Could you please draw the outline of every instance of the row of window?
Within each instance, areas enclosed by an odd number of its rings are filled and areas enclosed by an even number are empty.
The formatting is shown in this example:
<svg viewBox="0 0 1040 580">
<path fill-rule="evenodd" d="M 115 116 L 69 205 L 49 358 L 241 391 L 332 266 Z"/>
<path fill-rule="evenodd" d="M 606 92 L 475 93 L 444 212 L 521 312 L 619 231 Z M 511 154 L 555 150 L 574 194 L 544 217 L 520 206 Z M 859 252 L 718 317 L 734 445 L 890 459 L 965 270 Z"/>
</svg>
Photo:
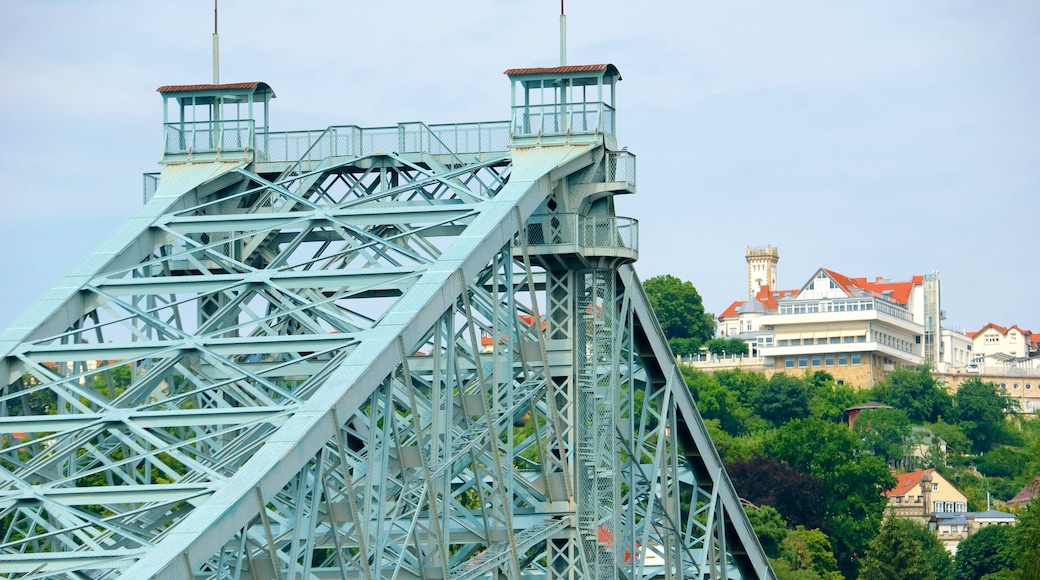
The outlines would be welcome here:
<svg viewBox="0 0 1040 580">
<path fill-rule="evenodd" d="M 827 366 L 858 365 L 862 363 L 862 353 L 839 353 L 837 354 L 827 354 L 801 355 L 797 357 L 791 356 L 785 357 L 784 363 L 786 368 L 805 367 L 814 366 L 812 367 Z"/>
<path fill-rule="evenodd" d="M 780 347 L 789 346 L 801 346 L 803 345 L 853 343 L 857 342 L 861 343 L 866 342 L 866 337 L 862 335 L 860 336 L 848 336 L 840 337 L 793 339 L 779 339 L 776 345 Z"/>
<path fill-rule="evenodd" d="M 1032 390 L 1032 384 L 1027 382 L 1024 386 L 1025 390 Z M 1020 386 L 1018 383 L 1013 383 L 1012 390 L 1019 390 Z M 1007 383 L 1000 383 L 1000 389 L 1007 390 Z"/>
<path fill-rule="evenodd" d="M 951 502 L 935 501 L 933 504 L 933 512 L 938 513 L 955 513 L 966 512 L 966 504 L 963 502 Z"/>
<path fill-rule="evenodd" d="M 778 305 L 778 314 L 803 314 L 825 312 L 866 311 L 874 310 L 874 299 L 853 299 L 851 300 L 825 301 L 821 302 L 800 302 L 796 301 L 789 303 L 782 303 Z"/>
</svg>

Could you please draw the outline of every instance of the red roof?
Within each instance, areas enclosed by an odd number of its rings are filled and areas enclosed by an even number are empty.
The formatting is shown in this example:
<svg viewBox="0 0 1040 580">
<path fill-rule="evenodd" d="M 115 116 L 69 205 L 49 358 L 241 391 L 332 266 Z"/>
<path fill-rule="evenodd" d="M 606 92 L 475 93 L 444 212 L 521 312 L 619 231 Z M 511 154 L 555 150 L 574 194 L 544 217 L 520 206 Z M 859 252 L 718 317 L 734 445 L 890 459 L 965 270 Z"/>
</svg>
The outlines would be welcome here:
<svg viewBox="0 0 1040 580">
<path fill-rule="evenodd" d="M 734 317 L 738 315 L 738 308 L 745 304 L 745 301 L 735 301 L 725 310 L 718 316 L 718 319 L 721 320 L 725 318 Z"/>
<path fill-rule="evenodd" d="M 548 75 L 588 72 L 613 74 L 618 75 L 617 69 L 611 64 L 594 64 L 590 65 L 569 65 L 554 67 L 533 67 L 508 69 L 503 73 L 510 76 L 520 76 L 550 74 Z"/>
<path fill-rule="evenodd" d="M 1021 334 L 1032 337 L 1034 335 L 1031 331 L 1024 329 L 1017 325 L 1013 325 L 1010 327 L 1003 327 L 991 322 L 985 325 L 976 333 L 971 334 L 968 336 L 974 336 L 974 334 L 978 334 L 983 332 L 988 329 L 992 328 L 1005 335 L 1012 329 L 1018 330 Z M 1035 344 L 1036 339 L 1030 338 Z"/>
<path fill-rule="evenodd" d="M 926 469 L 897 475 L 897 482 L 895 486 L 882 494 L 888 497 L 893 497 L 904 496 L 920 485 L 920 480 L 925 473 L 933 473 L 935 469 Z"/>
<path fill-rule="evenodd" d="M 873 281 L 869 281 L 865 278 L 850 278 L 839 273 L 827 269 L 823 269 L 842 289 L 851 294 L 854 288 L 877 295 L 884 295 L 887 291 L 891 301 L 904 305 L 908 303 L 914 286 L 922 284 L 925 278 L 920 275 L 914 276 L 910 281 L 900 282 L 887 281 L 879 277 Z"/>
<path fill-rule="evenodd" d="M 213 84 L 174 85 L 161 86 L 156 91 L 162 93 L 179 92 L 195 92 L 234 89 L 270 90 L 269 86 L 262 82 L 243 82 L 241 83 Z"/>
<path fill-rule="evenodd" d="M 777 310 L 777 303 L 779 299 L 787 297 L 793 297 L 798 294 L 799 290 L 784 290 L 774 291 L 767 284 L 760 287 L 754 299 L 761 303 L 766 311 L 775 313 Z M 744 301 L 735 301 L 724 311 L 718 317 L 719 321 L 725 318 L 737 317 L 739 313 L 738 309 L 747 303 Z"/>
<path fill-rule="evenodd" d="M 1040 496 L 1040 476 L 1033 479 L 1033 481 L 1028 484 L 1017 494 L 1006 503 L 1010 504 L 1022 504 L 1029 503 L 1034 499 Z"/>
</svg>

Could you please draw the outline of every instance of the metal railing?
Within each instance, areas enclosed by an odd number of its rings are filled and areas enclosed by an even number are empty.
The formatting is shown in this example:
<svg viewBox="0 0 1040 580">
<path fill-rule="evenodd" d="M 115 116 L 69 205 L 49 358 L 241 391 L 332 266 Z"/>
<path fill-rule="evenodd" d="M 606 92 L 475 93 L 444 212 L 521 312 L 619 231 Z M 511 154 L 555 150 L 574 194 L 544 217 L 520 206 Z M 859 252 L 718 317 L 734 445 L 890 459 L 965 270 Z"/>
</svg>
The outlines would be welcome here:
<svg viewBox="0 0 1040 580">
<path fill-rule="evenodd" d="M 322 131 L 304 131 L 259 133 L 256 140 L 259 159 L 267 162 L 315 161 L 338 156 L 363 156 L 379 153 L 417 153 L 424 152 L 436 155 L 477 155 L 507 151 L 509 147 L 509 124 L 505 121 L 496 122 L 432 125 L 416 122 L 385 127 L 365 128 L 354 126 L 334 126 Z"/>
<path fill-rule="evenodd" d="M 142 175 L 143 183 L 143 201 L 146 203 L 154 196 L 158 188 L 160 173 L 145 173 Z"/>
<path fill-rule="evenodd" d="M 533 246 L 577 246 L 582 249 L 603 248 L 625 248 L 634 251 L 638 251 L 638 221 L 632 218 L 611 216 L 590 216 L 574 213 L 566 214 L 536 214 L 529 218 L 526 225 L 527 243 Z"/>
<path fill-rule="evenodd" d="M 602 102 L 585 102 L 579 103 L 517 106 L 513 108 L 512 129 L 514 136 L 604 133 L 615 134 L 615 110 L 609 105 Z"/>
<path fill-rule="evenodd" d="M 252 119 L 228 120 L 183 122 L 169 123 L 165 124 L 164 154 L 201 153 L 228 151 L 245 151 L 253 148 L 254 129 L 255 125 Z"/>
<path fill-rule="evenodd" d="M 607 151 L 607 181 L 620 182 L 627 182 L 633 186 L 636 184 L 636 159 L 635 155 L 625 150 L 619 151 Z"/>
</svg>

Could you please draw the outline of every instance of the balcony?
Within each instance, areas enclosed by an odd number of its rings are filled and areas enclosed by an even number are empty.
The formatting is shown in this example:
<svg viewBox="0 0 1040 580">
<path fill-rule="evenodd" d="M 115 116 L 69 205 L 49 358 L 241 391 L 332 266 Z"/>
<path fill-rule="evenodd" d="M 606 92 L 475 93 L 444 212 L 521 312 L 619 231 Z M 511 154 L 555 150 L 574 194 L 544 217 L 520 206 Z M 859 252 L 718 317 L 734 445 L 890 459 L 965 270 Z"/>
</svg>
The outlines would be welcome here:
<svg viewBox="0 0 1040 580">
<path fill-rule="evenodd" d="M 632 218 L 609 216 L 589 216 L 575 213 L 565 214 L 536 214 L 527 220 L 524 240 L 518 238 L 514 244 L 513 255 L 519 257 L 523 255 L 522 241 L 526 243 L 528 253 L 550 267 L 555 264 L 571 266 L 576 262 L 585 267 L 614 267 L 635 261 L 638 256 L 638 221 Z"/>
</svg>

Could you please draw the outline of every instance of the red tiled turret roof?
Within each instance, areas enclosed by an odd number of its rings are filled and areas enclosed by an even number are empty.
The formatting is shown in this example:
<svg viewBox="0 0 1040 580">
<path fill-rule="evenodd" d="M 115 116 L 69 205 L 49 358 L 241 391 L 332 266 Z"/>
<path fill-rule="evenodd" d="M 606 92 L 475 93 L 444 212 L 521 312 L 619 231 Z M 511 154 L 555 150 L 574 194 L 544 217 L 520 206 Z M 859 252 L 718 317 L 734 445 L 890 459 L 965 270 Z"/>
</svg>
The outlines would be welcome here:
<svg viewBox="0 0 1040 580">
<path fill-rule="evenodd" d="M 882 494 L 887 497 L 893 497 L 904 496 L 912 491 L 920 485 L 921 479 L 925 473 L 931 473 L 935 471 L 934 469 L 927 469 L 896 475 L 897 481 L 896 485 Z"/>
</svg>

